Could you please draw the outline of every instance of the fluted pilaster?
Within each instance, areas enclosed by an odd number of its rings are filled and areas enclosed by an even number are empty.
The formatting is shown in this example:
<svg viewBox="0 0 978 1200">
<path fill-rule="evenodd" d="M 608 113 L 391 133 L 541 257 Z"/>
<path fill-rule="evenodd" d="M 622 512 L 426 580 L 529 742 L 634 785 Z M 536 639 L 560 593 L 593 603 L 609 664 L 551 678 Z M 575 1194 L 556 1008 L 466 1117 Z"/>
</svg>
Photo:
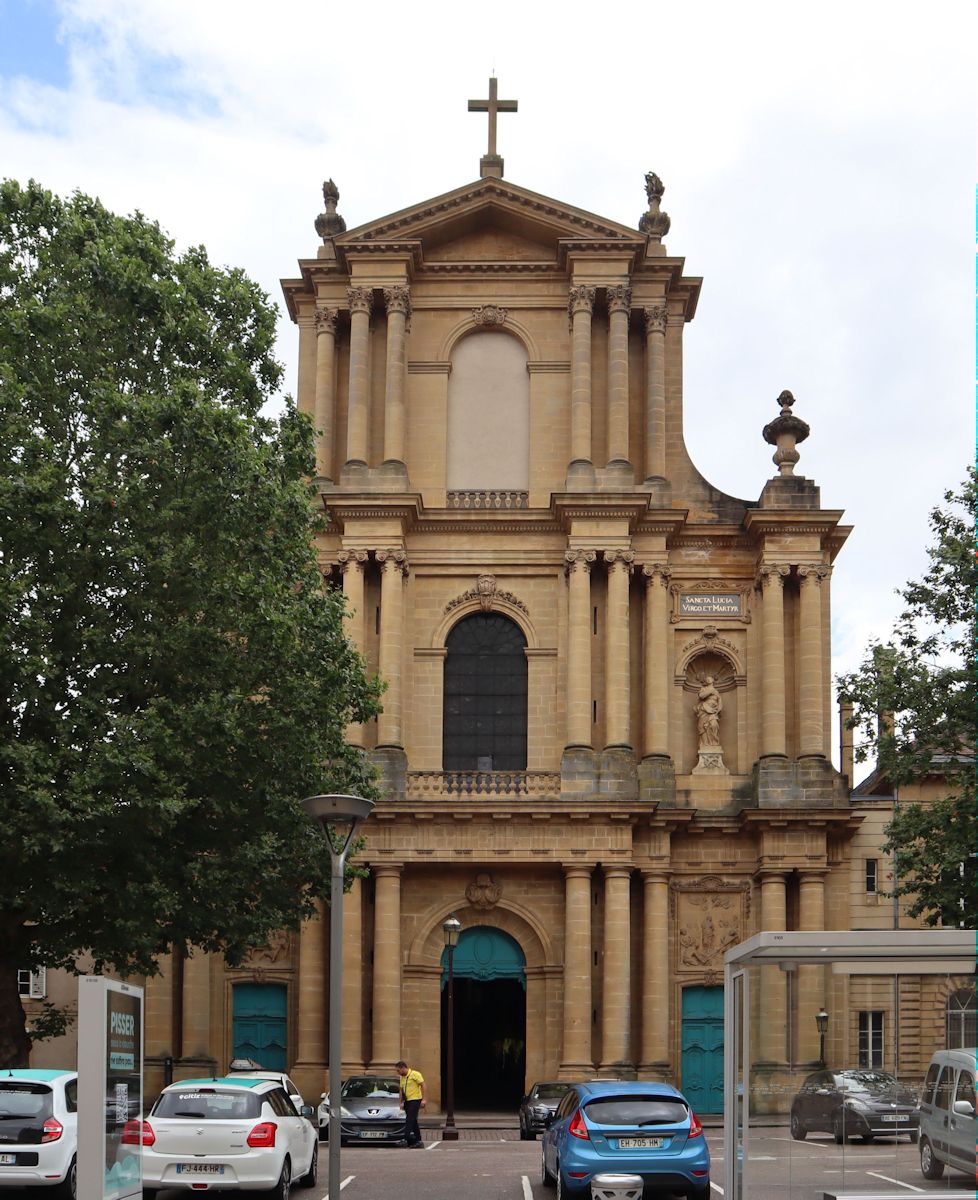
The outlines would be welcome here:
<svg viewBox="0 0 978 1200">
<path fill-rule="evenodd" d="M 603 978 L 602 1026 L 602 1072 L 629 1067 L 631 1054 L 630 1041 L 631 971 L 630 954 L 630 868 L 623 865 L 604 865 L 605 887 Z"/>
<path fill-rule="evenodd" d="M 763 564 L 759 572 L 763 594 L 762 617 L 762 756 L 786 756 L 786 716 L 783 588 L 790 568 L 783 564 Z"/>
<path fill-rule="evenodd" d="M 569 307 L 572 335 L 571 385 L 571 460 L 591 462 L 591 374 L 592 368 L 591 327 L 595 288 L 585 285 L 578 285 L 570 288 Z"/>
<path fill-rule="evenodd" d="M 344 633 L 361 656 L 365 654 L 365 619 L 364 574 L 368 557 L 367 550 L 340 550 L 338 557 L 346 606 L 344 617 Z M 347 727 L 346 736 L 350 744 L 363 748 L 365 731 L 362 723 L 354 723 Z"/>
<path fill-rule="evenodd" d="M 822 564 L 803 564 L 797 568 L 800 584 L 800 616 L 799 701 L 800 723 L 799 754 L 808 757 L 824 757 L 823 670 L 822 637 L 822 586 L 831 568 Z"/>
<path fill-rule="evenodd" d="M 591 983 L 591 868 L 585 864 L 565 866 L 564 984 L 563 989 L 563 1055 L 560 1071 L 561 1077 L 570 1078 L 589 1075 L 593 1070 L 591 1039 L 592 992 Z"/>
<path fill-rule="evenodd" d="M 787 1002 L 786 975 L 778 970 L 770 969 L 762 972 L 760 1005 L 763 1016 L 760 1027 L 760 1059 L 768 1063 L 781 1063 L 785 1061 L 786 1049 Z M 786 873 L 765 871 L 761 876 L 761 930 L 766 931 L 781 931 L 786 929 Z"/>
<path fill-rule="evenodd" d="M 608 583 L 605 684 L 606 724 L 606 748 L 631 748 L 630 718 L 629 580 L 635 555 L 631 550 L 605 551 L 604 559 L 607 565 Z"/>
<path fill-rule="evenodd" d="M 372 868 L 375 879 L 374 959 L 373 968 L 373 1026 L 371 1072 L 392 1072 L 395 1064 L 401 1057 L 400 1033 L 401 1017 L 401 866 L 394 864 L 374 864 Z"/>
<path fill-rule="evenodd" d="M 653 1064 L 663 1064 L 669 1061 L 669 976 L 668 877 L 665 872 L 654 870 L 643 870 L 644 899 L 642 1017 L 642 1043 L 640 1061 L 646 1069 Z"/>
<path fill-rule="evenodd" d="M 383 289 L 387 313 L 387 362 L 386 371 L 384 455 L 385 461 L 403 462 L 405 453 L 406 338 L 411 312 L 410 290 L 404 284 Z"/>
<path fill-rule="evenodd" d="M 383 710 L 378 719 L 378 747 L 402 747 L 402 735 L 403 607 L 403 582 L 408 570 L 405 552 L 400 549 L 377 550 L 375 557 L 381 566 L 381 604 L 379 658 L 379 673 L 388 685 L 382 700 Z"/>
<path fill-rule="evenodd" d="M 668 617 L 668 585 L 672 570 L 662 563 L 645 563 L 641 569 L 646 590 L 644 617 L 644 716 L 643 749 L 644 756 L 669 757 L 668 688 L 670 665 L 668 653 L 669 622 Z"/>
<path fill-rule="evenodd" d="M 568 577 L 567 698 L 566 708 L 567 718 L 566 743 L 568 747 L 591 747 L 592 737 L 591 652 L 590 642 L 591 636 L 590 567 L 597 557 L 594 550 L 570 550 L 565 553 L 565 570 Z"/>
<path fill-rule="evenodd" d="M 315 414 L 317 475 L 327 479 L 332 478 L 335 432 L 335 361 L 337 310 L 324 306 L 317 306 L 315 311 L 316 343 L 317 349 L 315 387 Z"/>
<path fill-rule="evenodd" d="M 608 381 L 608 462 L 628 462 L 629 456 L 628 331 L 631 302 L 631 289 L 625 283 L 607 287 L 607 299 L 609 318 Z"/>
<path fill-rule="evenodd" d="M 347 460 L 366 463 L 368 454 L 369 387 L 369 339 L 370 317 L 373 300 L 372 289 L 363 287 L 350 287 L 348 292 L 351 320 L 349 368 L 347 451 Z"/>
<path fill-rule="evenodd" d="M 665 338 L 668 319 L 668 313 L 665 305 L 646 306 L 643 311 L 646 337 L 645 424 L 645 479 L 665 478 Z"/>
</svg>

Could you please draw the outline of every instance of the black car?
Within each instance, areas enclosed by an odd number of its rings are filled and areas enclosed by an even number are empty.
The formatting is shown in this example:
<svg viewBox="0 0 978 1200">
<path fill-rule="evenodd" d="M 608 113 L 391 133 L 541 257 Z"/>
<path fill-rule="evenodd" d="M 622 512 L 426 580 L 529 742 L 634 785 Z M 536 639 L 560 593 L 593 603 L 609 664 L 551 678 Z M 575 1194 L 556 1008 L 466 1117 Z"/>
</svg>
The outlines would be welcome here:
<svg viewBox="0 0 978 1200">
<path fill-rule="evenodd" d="M 804 1140 L 809 1132 L 820 1131 L 832 1133 L 837 1143 L 842 1144 L 848 1136 L 858 1136 L 867 1142 L 878 1136 L 894 1136 L 905 1133 L 913 1144 L 918 1141 L 919 1123 L 916 1094 L 887 1072 L 869 1069 L 821 1071 L 808 1077 L 792 1102 L 790 1117 L 790 1133 L 797 1140 Z"/>
<path fill-rule="evenodd" d="M 546 1128 L 548 1119 L 552 1117 L 564 1094 L 568 1090 L 569 1082 L 535 1082 L 530 1090 L 522 1099 L 519 1111 L 520 1131 L 521 1140 L 535 1140 L 536 1135 Z"/>
</svg>

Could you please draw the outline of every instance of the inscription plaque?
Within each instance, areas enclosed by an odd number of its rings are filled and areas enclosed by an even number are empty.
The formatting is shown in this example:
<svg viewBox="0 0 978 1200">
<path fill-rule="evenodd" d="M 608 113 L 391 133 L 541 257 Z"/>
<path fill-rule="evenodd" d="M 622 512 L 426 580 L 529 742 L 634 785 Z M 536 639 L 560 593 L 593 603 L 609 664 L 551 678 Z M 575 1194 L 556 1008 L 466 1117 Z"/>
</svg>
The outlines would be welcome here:
<svg viewBox="0 0 978 1200">
<path fill-rule="evenodd" d="M 679 598 L 679 616 L 741 616 L 743 611 L 743 596 L 739 593 L 726 593 L 713 592 L 709 593 L 682 593 Z"/>
</svg>

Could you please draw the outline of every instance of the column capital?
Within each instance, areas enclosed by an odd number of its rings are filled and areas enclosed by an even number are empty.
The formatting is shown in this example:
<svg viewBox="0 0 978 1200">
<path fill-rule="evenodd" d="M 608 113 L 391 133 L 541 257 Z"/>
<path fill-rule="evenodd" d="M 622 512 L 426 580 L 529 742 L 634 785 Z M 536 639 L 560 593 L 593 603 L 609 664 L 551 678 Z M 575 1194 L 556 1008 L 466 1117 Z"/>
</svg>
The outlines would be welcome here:
<svg viewBox="0 0 978 1200">
<path fill-rule="evenodd" d="M 647 306 L 643 307 L 643 314 L 647 335 L 655 333 L 665 334 L 668 323 L 668 309 L 664 304 Z"/>
<path fill-rule="evenodd" d="M 821 868 L 805 868 L 798 873 L 799 884 L 824 884 L 825 880 L 829 873 L 829 867 Z"/>
<path fill-rule="evenodd" d="M 817 564 L 799 564 L 796 569 L 799 577 L 803 583 L 807 582 L 819 588 L 823 580 L 827 578 L 831 573 L 831 568 L 824 564 L 819 563 Z"/>
<path fill-rule="evenodd" d="M 647 562 L 642 565 L 642 576 L 644 581 L 647 586 L 651 585 L 657 582 L 661 583 L 663 587 L 667 586 L 673 570 L 666 564 L 655 562 Z"/>
<path fill-rule="evenodd" d="M 387 313 L 395 312 L 403 313 L 406 318 L 410 318 L 412 312 L 409 285 L 394 285 L 382 289 Z"/>
<path fill-rule="evenodd" d="M 604 561 L 609 570 L 616 568 L 624 568 L 629 575 L 632 571 L 635 558 L 635 552 L 629 549 L 604 550 L 603 554 Z"/>
<path fill-rule="evenodd" d="M 348 550 L 344 549 L 339 551 L 337 555 L 340 573 L 345 575 L 351 566 L 362 570 L 368 558 L 368 552 L 365 550 Z"/>
<path fill-rule="evenodd" d="M 374 877 L 397 877 L 401 875 L 405 864 L 388 862 L 372 863 L 368 864 Z"/>
<path fill-rule="evenodd" d="M 406 576 L 409 570 L 406 553 L 402 548 L 386 548 L 375 551 L 376 561 L 381 564 L 382 568 L 397 571 Z"/>
<path fill-rule="evenodd" d="M 605 878 L 630 878 L 633 868 L 632 864 L 620 863 L 602 863 L 602 868 Z"/>
<path fill-rule="evenodd" d="M 588 573 L 591 565 L 596 561 L 596 551 L 581 549 L 566 550 L 564 557 L 565 563 L 565 571 L 568 575 L 579 567 Z"/>
<path fill-rule="evenodd" d="M 596 287 L 581 284 L 572 286 L 569 291 L 568 313 L 571 319 L 579 312 L 592 313 L 596 292 Z"/>
<path fill-rule="evenodd" d="M 373 289 L 366 287 L 354 286 L 348 288 L 347 293 L 349 305 L 351 313 L 362 312 L 370 314 L 373 303 Z"/>
<path fill-rule="evenodd" d="M 756 582 L 761 586 L 783 586 L 784 579 L 790 574 L 790 565 L 784 564 L 762 563 L 758 568 Z"/>
<path fill-rule="evenodd" d="M 640 872 L 644 883 L 651 884 L 668 884 L 670 880 L 670 874 L 667 869 L 660 867 L 641 867 Z"/>
<path fill-rule="evenodd" d="M 632 290 L 628 284 L 613 284 L 607 286 L 606 291 L 607 304 L 609 313 L 629 313 L 631 308 Z"/>
<path fill-rule="evenodd" d="M 335 335 L 338 316 L 338 310 L 322 305 L 317 305 L 314 311 L 314 319 L 317 336 L 323 334 Z"/>
<path fill-rule="evenodd" d="M 591 864 L 587 863 L 561 863 L 566 879 L 577 878 L 585 878 L 589 880 L 592 876 L 593 872 L 593 868 Z"/>
<path fill-rule="evenodd" d="M 755 875 L 762 886 L 766 883 L 786 883 L 787 878 L 789 871 L 785 869 L 774 869 L 765 867 L 761 867 L 756 870 Z"/>
</svg>

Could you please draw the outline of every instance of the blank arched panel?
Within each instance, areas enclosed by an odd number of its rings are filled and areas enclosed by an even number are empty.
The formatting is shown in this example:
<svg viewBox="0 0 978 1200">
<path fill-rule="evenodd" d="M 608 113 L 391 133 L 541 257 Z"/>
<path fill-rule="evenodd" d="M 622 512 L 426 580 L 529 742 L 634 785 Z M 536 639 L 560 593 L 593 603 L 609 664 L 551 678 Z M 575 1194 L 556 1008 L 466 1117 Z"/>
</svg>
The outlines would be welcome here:
<svg viewBox="0 0 978 1200">
<path fill-rule="evenodd" d="M 451 353 L 452 370 L 449 383 L 447 446 L 447 489 L 452 490 L 527 490 L 529 485 L 529 380 L 526 351 L 521 342 L 505 332 L 475 332 L 460 340 Z"/>
</svg>

